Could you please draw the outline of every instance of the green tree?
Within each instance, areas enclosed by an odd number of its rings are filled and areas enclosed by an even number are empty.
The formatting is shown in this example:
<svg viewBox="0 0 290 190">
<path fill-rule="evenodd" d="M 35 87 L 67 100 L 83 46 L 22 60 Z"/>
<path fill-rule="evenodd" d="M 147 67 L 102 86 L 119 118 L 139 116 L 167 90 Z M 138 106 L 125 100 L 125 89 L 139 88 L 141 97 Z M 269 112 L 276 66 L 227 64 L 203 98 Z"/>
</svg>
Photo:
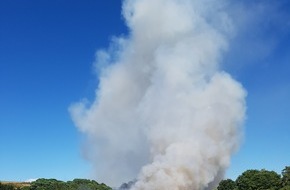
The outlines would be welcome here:
<svg viewBox="0 0 290 190">
<path fill-rule="evenodd" d="M 234 190 L 236 188 L 236 184 L 233 180 L 229 179 L 225 179 L 227 180 L 222 180 L 219 184 L 217 188 L 219 190 Z"/>
<path fill-rule="evenodd" d="M 280 190 L 290 190 L 290 186 L 288 184 L 287 186 L 283 186 Z"/>
<path fill-rule="evenodd" d="M 30 190 L 65 190 L 67 189 L 66 185 L 67 184 L 63 182 L 55 179 L 46 179 L 40 178 L 42 179 L 37 179 L 37 180 L 31 183 Z"/>
<path fill-rule="evenodd" d="M 20 187 L 15 187 L 11 185 L 5 184 L 1 184 L 0 182 L 0 190 L 111 190 L 113 189 L 104 184 L 100 184 L 97 182 L 93 180 L 83 179 L 75 179 L 72 181 L 65 182 L 54 179 L 47 179 L 41 178 L 31 183 L 30 186 Z"/>
<path fill-rule="evenodd" d="M 238 188 L 238 190 L 269 190 L 267 189 L 275 190 L 279 190 L 281 186 L 281 180 L 280 175 L 273 171 L 261 170 L 247 170 L 239 176 L 236 180 L 236 184 Z"/>
<path fill-rule="evenodd" d="M 21 187 L 20 190 L 30 190 L 30 187 L 28 186 L 24 186 L 26 187 Z"/>
<path fill-rule="evenodd" d="M 69 181 L 65 184 L 67 184 L 67 189 L 70 190 L 111 190 L 111 188 L 104 184 L 100 184 L 93 180 L 83 179 L 74 179 L 73 181 Z"/>
<path fill-rule="evenodd" d="M 9 184 L 1 184 L 0 182 L 0 190 L 14 190 L 14 186 L 13 186 Z"/>
<path fill-rule="evenodd" d="M 282 171 L 282 185 L 285 186 L 290 186 L 290 166 L 286 166 Z"/>
</svg>

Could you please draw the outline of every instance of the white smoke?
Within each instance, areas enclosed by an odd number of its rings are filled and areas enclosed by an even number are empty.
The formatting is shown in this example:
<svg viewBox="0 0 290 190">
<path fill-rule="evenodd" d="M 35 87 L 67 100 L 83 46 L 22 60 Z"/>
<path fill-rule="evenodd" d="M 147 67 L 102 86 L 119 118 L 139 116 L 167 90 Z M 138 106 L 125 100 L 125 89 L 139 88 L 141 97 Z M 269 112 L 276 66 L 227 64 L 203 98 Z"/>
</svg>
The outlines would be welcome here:
<svg viewBox="0 0 290 190">
<path fill-rule="evenodd" d="M 222 177 L 225 170 L 229 165 L 231 156 L 238 147 L 240 138 L 241 128 L 245 113 L 245 92 L 240 84 L 232 79 L 230 75 L 220 69 L 219 63 L 223 52 L 227 49 L 227 41 L 233 29 L 230 19 L 224 11 L 225 1 L 205 0 L 125 0 L 123 6 L 123 14 L 130 31 L 130 37 L 115 39 L 109 51 L 99 51 L 97 65 L 107 65 L 99 69 L 99 85 L 96 91 L 96 100 L 91 104 L 82 102 L 73 105 L 70 109 L 74 122 L 81 131 L 88 136 L 89 141 L 87 149 L 88 157 L 92 162 L 98 179 L 112 185 L 118 185 L 122 182 L 138 178 L 132 190 L 198 190 L 209 189 L 215 186 Z"/>
</svg>

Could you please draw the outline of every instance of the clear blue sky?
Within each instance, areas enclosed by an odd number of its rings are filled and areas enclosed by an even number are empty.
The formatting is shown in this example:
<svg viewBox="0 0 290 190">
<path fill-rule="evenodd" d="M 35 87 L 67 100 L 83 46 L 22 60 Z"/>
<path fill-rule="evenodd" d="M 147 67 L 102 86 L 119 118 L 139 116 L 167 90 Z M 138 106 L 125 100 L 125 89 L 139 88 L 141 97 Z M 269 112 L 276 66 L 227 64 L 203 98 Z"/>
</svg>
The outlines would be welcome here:
<svg viewBox="0 0 290 190">
<path fill-rule="evenodd" d="M 19 181 L 41 177 L 68 180 L 79 177 L 84 178 L 89 177 L 90 166 L 82 157 L 81 148 L 82 138 L 71 120 L 68 109 L 71 103 L 76 102 L 85 97 L 92 99 L 97 83 L 97 78 L 94 73 L 92 65 L 95 59 L 95 53 L 97 49 L 108 47 L 111 36 L 127 35 L 127 30 L 121 16 L 121 1 L 111 0 L 100 1 L 96 0 L 77 1 L 59 0 L 0 0 L 0 180 L 15 180 Z M 243 84 L 248 92 L 247 105 L 248 107 L 244 141 L 239 152 L 234 156 L 227 176 L 234 179 L 246 169 L 263 168 L 280 172 L 286 165 L 290 165 L 290 11 L 290 3 L 285 0 L 275 4 L 270 1 L 253 1 L 244 0 L 242 5 L 247 14 L 231 13 L 238 17 L 237 35 L 233 39 L 229 50 L 224 59 L 224 68 Z"/>
</svg>

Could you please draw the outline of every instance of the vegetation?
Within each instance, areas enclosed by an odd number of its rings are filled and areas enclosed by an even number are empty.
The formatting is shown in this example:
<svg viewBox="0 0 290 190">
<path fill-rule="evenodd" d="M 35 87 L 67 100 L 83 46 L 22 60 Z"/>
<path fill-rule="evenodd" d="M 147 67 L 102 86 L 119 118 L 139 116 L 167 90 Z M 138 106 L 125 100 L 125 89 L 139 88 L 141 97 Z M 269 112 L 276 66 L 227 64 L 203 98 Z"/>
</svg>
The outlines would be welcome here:
<svg viewBox="0 0 290 190">
<path fill-rule="evenodd" d="M 234 181 L 230 179 L 226 179 L 221 181 L 218 186 L 216 190 L 290 190 L 290 166 L 286 166 L 282 171 L 280 175 L 273 171 L 264 170 L 248 170 L 244 172 Z M 94 180 L 82 179 L 75 179 L 72 181 L 64 182 L 59 180 L 53 179 L 45 179 L 41 178 L 31 183 L 0 183 L 0 190 L 111 190 L 113 189 L 104 184 L 100 184 Z M 127 188 L 131 186 L 134 182 L 129 182 L 131 183 L 121 185 L 123 188 Z"/>
<path fill-rule="evenodd" d="M 229 179 L 225 179 L 227 180 L 223 180 L 219 183 L 219 187 L 218 185 L 217 190 L 231 190 L 236 189 L 237 185 L 236 184 L 233 180 Z"/>
<path fill-rule="evenodd" d="M 16 187 L 10 184 L 4 184 L 0 183 L 0 190 L 14 190 L 15 188 Z"/>
<path fill-rule="evenodd" d="M 282 171 L 282 185 L 285 186 L 290 186 L 290 166 L 286 166 Z"/>
<path fill-rule="evenodd" d="M 53 179 L 43 179 L 43 178 L 37 180 L 33 182 L 28 186 L 22 186 L 20 187 L 13 184 L 1 184 L 0 182 L 0 190 L 112 190 L 111 188 L 104 184 L 100 184 L 97 182 L 93 180 L 83 179 L 75 179 L 72 181 L 64 182 L 59 180 Z"/>
<path fill-rule="evenodd" d="M 230 179 L 222 180 L 217 188 L 219 190 L 290 190 L 290 167 L 288 166 L 282 170 L 282 176 L 273 171 L 269 171 L 264 169 L 262 170 L 248 170 L 244 172 L 234 181 Z"/>
</svg>

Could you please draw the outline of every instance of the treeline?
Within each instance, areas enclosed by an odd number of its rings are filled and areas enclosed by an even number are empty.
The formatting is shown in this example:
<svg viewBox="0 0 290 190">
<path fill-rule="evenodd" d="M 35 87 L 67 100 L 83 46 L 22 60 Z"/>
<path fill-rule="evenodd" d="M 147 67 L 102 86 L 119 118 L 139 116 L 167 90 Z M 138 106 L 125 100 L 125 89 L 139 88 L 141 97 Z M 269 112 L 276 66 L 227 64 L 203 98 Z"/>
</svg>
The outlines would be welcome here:
<svg viewBox="0 0 290 190">
<path fill-rule="evenodd" d="M 230 179 L 228 179 L 222 180 L 217 188 L 217 190 L 290 190 L 290 166 L 286 166 L 282 171 L 281 175 L 280 175 L 273 171 L 269 171 L 264 169 L 260 170 L 248 170 L 244 172 L 234 181 Z"/>
<path fill-rule="evenodd" d="M 282 170 L 281 175 L 273 171 L 269 171 L 264 169 L 260 170 L 248 170 L 244 172 L 234 181 L 230 179 L 226 179 L 221 181 L 218 186 L 216 190 L 290 190 L 290 166 L 287 166 Z M 111 190 L 113 189 L 102 183 L 100 184 L 94 180 L 82 179 L 75 179 L 72 181 L 64 182 L 59 180 L 53 179 L 43 179 L 43 178 L 35 181 L 26 186 L 21 186 L 13 184 L 0 184 L 0 190 Z"/>
<path fill-rule="evenodd" d="M 17 185 L 11 184 L 1 184 L 0 182 L 0 190 L 112 190 L 112 188 L 111 188 L 106 185 L 102 183 L 100 184 L 97 182 L 93 180 L 81 179 L 75 179 L 72 181 L 64 182 L 59 180 L 53 179 L 45 179 L 41 178 L 43 179 L 37 179 L 37 180 L 33 182 L 28 186 L 17 187 Z"/>
<path fill-rule="evenodd" d="M 14 185 L 10 184 L 1 184 L 0 182 L 0 190 L 12 190 L 17 189 Z"/>
</svg>

